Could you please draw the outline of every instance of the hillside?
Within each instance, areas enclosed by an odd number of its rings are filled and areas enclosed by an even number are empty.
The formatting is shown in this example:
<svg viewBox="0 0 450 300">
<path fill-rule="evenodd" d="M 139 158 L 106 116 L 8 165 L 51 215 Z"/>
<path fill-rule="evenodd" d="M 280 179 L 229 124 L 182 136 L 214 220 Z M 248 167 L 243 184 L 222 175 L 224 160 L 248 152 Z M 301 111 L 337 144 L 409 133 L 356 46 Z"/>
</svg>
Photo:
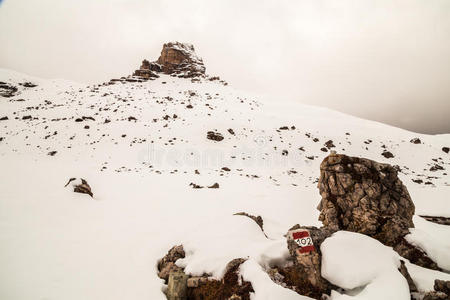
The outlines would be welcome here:
<svg viewBox="0 0 450 300">
<path fill-rule="evenodd" d="M 339 113 L 328 109 L 271 99 L 237 90 L 216 77 L 206 76 L 184 77 L 158 73 L 158 77 L 143 78 L 131 76 L 96 85 L 87 85 L 61 80 L 46 80 L 0 69 L 0 86 L 0 245 L 1 280 L 0 299 L 165 299 L 162 280 L 156 276 L 158 260 L 174 245 L 183 244 L 188 256 L 183 261 L 186 271 L 195 274 L 209 273 L 219 279 L 228 261 L 238 257 L 249 257 L 248 263 L 242 271 L 244 278 L 252 283 L 255 290 L 254 299 L 306 299 L 301 296 L 272 282 L 262 269 L 287 257 L 285 232 L 294 224 L 321 226 L 316 207 L 321 199 L 317 187 L 320 163 L 332 151 L 366 158 L 398 166 L 399 176 L 408 189 L 416 208 L 414 240 L 444 269 L 450 272 L 450 228 L 425 221 L 420 215 L 450 217 L 449 135 L 424 135 Z M 431 290 L 435 278 L 450 280 L 448 273 L 411 267 L 410 274 L 422 292 Z M 93 198 L 63 187 L 71 177 L 86 179 L 92 188 Z M 233 214 L 241 211 L 262 216 L 267 239 L 253 221 Z M 207 188 L 217 183 L 219 188 Z"/>
</svg>

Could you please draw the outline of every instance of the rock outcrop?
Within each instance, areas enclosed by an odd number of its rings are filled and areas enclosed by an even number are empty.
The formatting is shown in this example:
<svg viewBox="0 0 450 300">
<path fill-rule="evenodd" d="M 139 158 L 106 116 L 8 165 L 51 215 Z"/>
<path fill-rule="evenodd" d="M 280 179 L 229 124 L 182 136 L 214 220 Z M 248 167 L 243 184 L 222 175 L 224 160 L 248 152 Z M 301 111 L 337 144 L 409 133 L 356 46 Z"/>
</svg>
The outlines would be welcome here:
<svg viewBox="0 0 450 300">
<path fill-rule="evenodd" d="M 163 45 L 160 57 L 155 62 L 150 62 L 147 60 L 143 60 L 142 64 L 139 70 L 136 70 L 133 75 L 148 79 L 159 77 L 157 73 L 163 72 L 161 73 L 183 78 L 204 77 L 206 69 L 201 58 L 197 56 L 193 45 L 187 43 L 171 42 Z"/>
<path fill-rule="evenodd" d="M 415 209 L 414 205 L 406 188 L 398 177 L 396 169 L 392 165 L 379 163 L 371 160 L 332 153 L 322 161 L 320 169 L 319 189 L 322 199 L 318 207 L 321 213 L 319 218 L 326 227 L 337 230 L 347 230 L 368 235 L 389 246 L 393 246 L 398 243 L 400 239 L 409 233 L 408 229 L 414 227 L 412 220 Z"/>
<path fill-rule="evenodd" d="M 240 265 L 246 261 L 246 259 L 240 258 L 234 259 L 227 264 L 224 276 L 221 280 L 212 279 L 206 274 L 202 276 L 193 276 L 184 273 L 184 269 L 176 265 L 177 260 L 185 257 L 185 252 L 182 245 L 178 245 L 171 248 L 165 256 L 158 262 L 158 276 L 163 279 L 168 285 L 166 292 L 167 300 L 215 300 L 219 299 L 228 300 L 250 300 L 250 293 L 254 291 L 250 282 L 244 281 L 239 272 Z"/>
</svg>

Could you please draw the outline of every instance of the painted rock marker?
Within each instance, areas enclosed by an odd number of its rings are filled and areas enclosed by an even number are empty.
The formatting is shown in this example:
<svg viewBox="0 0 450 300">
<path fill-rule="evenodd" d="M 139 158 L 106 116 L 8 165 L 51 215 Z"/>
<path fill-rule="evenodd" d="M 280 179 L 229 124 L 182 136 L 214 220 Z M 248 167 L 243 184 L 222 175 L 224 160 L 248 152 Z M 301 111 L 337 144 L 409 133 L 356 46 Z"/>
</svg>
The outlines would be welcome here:
<svg viewBox="0 0 450 300">
<path fill-rule="evenodd" d="M 315 249 L 312 239 L 308 230 L 302 229 L 298 229 L 290 232 L 291 238 L 292 239 L 297 243 L 299 247 L 297 250 L 298 254 L 303 253 L 308 253 L 316 250 Z"/>
</svg>

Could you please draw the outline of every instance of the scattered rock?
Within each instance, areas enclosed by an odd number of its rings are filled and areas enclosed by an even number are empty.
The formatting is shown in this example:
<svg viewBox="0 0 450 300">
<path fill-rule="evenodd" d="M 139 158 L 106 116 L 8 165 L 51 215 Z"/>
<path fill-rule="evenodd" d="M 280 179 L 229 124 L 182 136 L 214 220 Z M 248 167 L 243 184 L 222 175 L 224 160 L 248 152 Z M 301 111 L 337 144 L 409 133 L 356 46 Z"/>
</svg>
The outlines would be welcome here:
<svg viewBox="0 0 450 300">
<path fill-rule="evenodd" d="M 35 84 L 31 82 L 26 82 L 19 84 L 22 85 L 24 87 L 30 88 L 37 87 L 37 84 Z"/>
<path fill-rule="evenodd" d="M 93 192 L 92 194 L 91 188 L 85 179 L 80 178 L 78 181 L 77 178 L 70 178 L 68 182 L 67 182 L 65 186 L 66 188 L 71 182 L 74 189 L 73 191 L 77 193 L 81 193 L 91 195 L 89 196 L 93 197 Z"/>
<path fill-rule="evenodd" d="M 196 183 L 190 183 L 189 185 L 193 187 L 191 188 L 198 189 L 205 188 L 203 186 L 195 184 Z"/>
<path fill-rule="evenodd" d="M 47 153 L 49 154 L 47 155 L 51 156 L 53 156 L 58 152 L 56 151 L 51 151 Z"/>
<path fill-rule="evenodd" d="M 428 216 L 420 215 L 420 216 L 428 221 L 439 224 L 444 225 L 450 225 L 450 218 L 448 217 L 432 216 Z"/>
<path fill-rule="evenodd" d="M 15 96 L 18 91 L 18 88 L 11 84 L 3 82 L 0 82 L 0 96 L 7 98 Z"/>
<path fill-rule="evenodd" d="M 324 145 L 329 149 L 334 148 L 336 147 L 333 142 L 332 140 L 328 140 Z"/>
<path fill-rule="evenodd" d="M 22 119 L 23 120 L 27 120 L 32 119 L 31 115 L 25 115 L 27 116 L 23 116 Z"/>
<path fill-rule="evenodd" d="M 223 167 L 220 169 L 227 172 L 231 171 L 228 167 Z"/>
<path fill-rule="evenodd" d="M 429 171 L 436 172 L 434 171 L 444 170 L 444 168 L 440 165 L 436 164 L 434 165 L 431 167 L 430 167 Z"/>
<path fill-rule="evenodd" d="M 416 144 L 421 144 L 421 140 L 418 138 L 414 138 L 410 140 L 411 143 Z"/>
<path fill-rule="evenodd" d="M 222 141 L 224 139 L 223 135 L 217 132 L 212 131 L 208 131 L 207 134 L 207 139 L 213 140 L 216 141 Z"/>
<path fill-rule="evenodd" d="M 394 155 L 389 151 L 385 150 L 382 152 L 382 156 L 384 156 L 386 158 L 394 158 Z"/>
<path fill-rule="evenodd" d="M 209 186 L 207 187 L 211 189 L 216 189 L 220 187 L 218 183 L 214 183 L 213 185 Z"/>
<path fill-rule="evenodd" d="M 232 135 L 236 135 L 235 134 L 234 130 L 230 128 L 229 130 L 228 128 L 228 132 Z"/>
</svg>

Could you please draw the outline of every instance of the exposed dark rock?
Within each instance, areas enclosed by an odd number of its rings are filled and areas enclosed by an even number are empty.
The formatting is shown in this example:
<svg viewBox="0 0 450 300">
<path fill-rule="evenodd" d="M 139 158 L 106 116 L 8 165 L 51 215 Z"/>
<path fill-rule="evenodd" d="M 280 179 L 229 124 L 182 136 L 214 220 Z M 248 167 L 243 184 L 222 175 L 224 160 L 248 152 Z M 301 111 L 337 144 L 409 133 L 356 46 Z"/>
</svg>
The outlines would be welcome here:
<svg viewBox="0 0 450 300">
<path fill-rule="evenodd" d="M 9 119 L 8 116 L 3 116 L 5 117 L 1 117 L 0 120 L 1 121 L 8 120 Z"/>
<path fill-rule="evenodd" d="M 193 187 L 191 188 L 198 189 L 205 188 L 203 186 L 195 184 L 196 183 L 190 183 L 189 185 Z"/>
<path fill-rule="evenodd" d="M 414 227 L 412 220 L 415 208 L 406 188 L 397 176 L 397 171 L 391 165 L 378 163 L 371 160 L 332 153 L 322 161 L 320 168 L 319 190 L 322 198 L 318 208 L 321 212 L 319 219 L 326 226 L 336 230 L 345 230 L 357 232 L 371 236 L 389 246 L 395 245 L 398 240 L 410 232 L 408 228 Z"/>
<path fill-rule="evenodd" d="M 329 149 L 336 147 L 333 142 L 332 140 L 328 140 L 324 145 Z"/>
<path fill-rule="evenodd" d="M 158 263 L 158 276 L 163 279 L 168 285 L 166 295 L 169 300 L 228 300 L 233 299 L 250 300 L 250 293 L 254 291 L 250 283 L 243 280 L 239 273 L 240 265 L 245 262 L 245 259 L 240 258 L 230 261 L 226 267 L 224 277 L 220 280 L 209 278 L 207 274 L 200 276 L 191 276 L 184 273 L 184 270 L 176 265 L 177 260 L 185 257 L 185 252 L 182 245 L 178 245 L 173 247 Z"/>
<path fill-rule="evenodd" d="M 420 216 L 428 221 L 443 225 L 450 225 L 450 219 L 449 217 L 431 216 L 426 216 L 420 215 Z"/>
<path fill-rule="evenodd" d="M 22 85 L 24 87 L 30 88 L 37 87 L 37 84 L 35 84 L 31 82 L 26 82 L 19 84 Z"/>
<path fill-rule="evenodd" d="M 235 135 L 235 134 L 234 130 L 230 128 L 229 130 L 228 128 L 228 132 L 233 135 Z"/>
<path fill-rule="evenodd" d="M 400 264 L 399 272 L 404 276 L 407 281 L 409 287 L 410 293 L 418 292 L 418 290 L 407 269 L 404 261 L 402 260 L 400 260 L 401 266 Z"/>
<path fill-rule="evenodd" d="M 214 183 L 213 185 L 209 186 L 207 187 L 211 189 L 216 189 L 220 187 L 218 183 Z"/>
<path fill-rule="evenodd" d="M 58 152 L 56 151 L 51 151 L 47 153 L 49 154 L 47 155 L 51 156 L 53 156 Z"/>
<path fill-rule="evenodd" d="M 208 131 L 207 134 L 207 139 L 213 140 L 216 141 L 222 141 L 224 139 L 223 135 L 217 132 L 212 131 Z"/>
<path fill-rule="evenodd" d="M 411 143 L 416 144 L 421 144 L 421 140 L 418 138 L 414 138 L 410 140 Z"/>
<path fill-rule="evenodd" d="M 436 164 L 432 166 L 432 168 L 431 166 L 429 170 L 433 172 L 441 170 L 445 170 L 444 169 L 441 165 Z"/>
<path fill-rule="evenodd" d="M 443 147 L 442 150 L 443 152 L 448 153 L 450 152 L 450 148 L 448 147 Z"/>
<path fill-rule="evenodd" d="M 450 299 L 450 281 L 445 281 L 436 279 L 434 285 L 434 291 L 426 293 L 423 298 L 423 300 L 446 300 Z"/>
<path fill-rule="evenodd" d="M 394 158 L 394 155 L 389 151 L 385 150 L 382 152 L 382 156 L 384 156 L 386 158 Z"/>
<path fill-rule="evenodd" d="M 231 171 L 228 167 L 223 167 L 220 169 L 227 172 Z"/>
<path fill-rule="evenodd" d="M 200 281 L 197 287 L 193 288 L 188 288 L 187 300 L 232 300 L 230 299 L 239 300 L 250 300 L 250 293 L 254 292 L 251 283 L 243 280 L 242 276 L 239 275 L 239 266 L 246 261 L 242 258 L 231 260 L 227 265 L 223 279 L 217 280 L 212 279 Z"/>
<path fill-rule="evenodd" d="M 183 269 L 175 265 L 176 260 L 180 258 L 184 258 L 185 256 L 185 252 L 182 245 L 178 245 L 171 248 L 168 252 L 158 263 L 158 277 L 162 278 L 163 279 L 167 282 L 169 277 L 170 272 L 176 272 L 174 271 L 182 270 Z"/>
<path fill-rule="evenodd" d="M 18 88 L 15 86 L 14 85 L 3 82 L 0 82 L 0 96 L 7 98 L 15 96 L 18 91 Z"/>
<path fill-rule="evenodd" d="M 74 191 L 74 192 L 79 193 L 87 194 L 93 197 L 93 192 L 92 194 L 91 188 L 85 179 L 80 178 L 81 182 L 81 183 L 73 185 Z M 76 178 L 70 178 L 68 182 L 66 183 L 65 187 L 66 187 L 72 182 L 76 180 Z"/>
<path fill-rule="evenodd" d="M 27 120 L 32 119 L 32 116 L 30 115 L 25 115 L 27 116 L 23 116 L 22 119 L 23 120 Z"/>
</svg>

